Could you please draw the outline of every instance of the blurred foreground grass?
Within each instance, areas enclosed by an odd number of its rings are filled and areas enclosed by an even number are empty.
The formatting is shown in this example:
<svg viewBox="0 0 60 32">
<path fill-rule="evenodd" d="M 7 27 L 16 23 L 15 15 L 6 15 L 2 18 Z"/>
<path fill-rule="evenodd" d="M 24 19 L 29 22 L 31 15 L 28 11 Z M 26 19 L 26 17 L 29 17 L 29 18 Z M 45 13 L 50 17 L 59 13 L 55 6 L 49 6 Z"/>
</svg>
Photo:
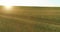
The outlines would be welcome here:
<svg viewBox="0 0 60 32">
<path fill-rule="evenodd" d="M 38 22 L 34 22 L 30 23 L 28 20 L 28 22 L 21 20 L 23 21 L 12 19 L 8 19 L 0 17 L 0 32 L 60 32 L 60 25 L 48 24 L 49 23 Z"/>
</svg>

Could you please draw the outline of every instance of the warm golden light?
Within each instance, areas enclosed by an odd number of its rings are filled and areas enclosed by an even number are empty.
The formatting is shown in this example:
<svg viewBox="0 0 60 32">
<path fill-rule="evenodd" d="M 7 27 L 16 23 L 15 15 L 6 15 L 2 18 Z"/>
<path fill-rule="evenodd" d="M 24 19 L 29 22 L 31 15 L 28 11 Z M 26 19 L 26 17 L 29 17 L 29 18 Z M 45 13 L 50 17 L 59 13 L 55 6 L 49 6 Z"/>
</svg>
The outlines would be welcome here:
<svg viewBox="0 0 60 32">
<path fill-rule="evenodd" d="M 12 6 L 8 5 L 4 5 L 4 9 L 7 10 L 11 10 L 12 8 Z"/>
<path fill-rule="evenodd" d="M 12 11 L 12 6 L 10 5 L 4 5 L 3 8 L 3 12 L 6 13 L 11 13 Z"/>
</svg>

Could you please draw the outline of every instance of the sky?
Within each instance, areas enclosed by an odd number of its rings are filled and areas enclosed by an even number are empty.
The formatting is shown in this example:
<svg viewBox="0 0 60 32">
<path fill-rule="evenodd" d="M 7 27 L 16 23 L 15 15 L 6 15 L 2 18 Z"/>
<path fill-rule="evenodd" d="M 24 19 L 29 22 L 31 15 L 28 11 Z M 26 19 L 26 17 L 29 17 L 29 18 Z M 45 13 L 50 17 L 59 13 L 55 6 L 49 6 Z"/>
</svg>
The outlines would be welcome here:
<svg viewBox="0 0 60 32">
<path fill-rule="evenodd" d="M 0 0 L 0 5 L 8 5 L 19 6 L 60 6 L 60 0 Z"/>
</svg>

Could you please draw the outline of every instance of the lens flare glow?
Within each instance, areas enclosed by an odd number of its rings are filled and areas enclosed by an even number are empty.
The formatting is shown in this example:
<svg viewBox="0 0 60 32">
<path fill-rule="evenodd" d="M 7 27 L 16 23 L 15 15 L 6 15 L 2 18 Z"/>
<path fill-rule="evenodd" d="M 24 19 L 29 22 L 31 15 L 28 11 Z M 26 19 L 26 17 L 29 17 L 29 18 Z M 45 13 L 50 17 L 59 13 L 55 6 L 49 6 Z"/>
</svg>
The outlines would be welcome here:
<svg viewBox="0 0 60 32">
<path fill-rule="evenodd" d="M 12 6 L 10 5 L 4 5 L 4 9 L 7 10 L 11 10 L 12 8 Z"/>
<path fill-rule="evenodd" d="M 3 12 L 6 13 L 11 13 L 12 11 L 12 5 L 8 5 L 7 4 L 3 5 Z"/>
</svg>

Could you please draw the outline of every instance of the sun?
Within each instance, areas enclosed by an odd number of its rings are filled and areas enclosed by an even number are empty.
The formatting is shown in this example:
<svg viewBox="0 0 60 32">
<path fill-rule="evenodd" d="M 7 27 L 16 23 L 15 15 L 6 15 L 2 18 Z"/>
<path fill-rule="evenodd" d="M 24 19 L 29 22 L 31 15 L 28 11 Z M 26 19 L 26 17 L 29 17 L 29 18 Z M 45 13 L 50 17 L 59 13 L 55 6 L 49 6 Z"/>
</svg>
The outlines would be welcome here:
<svg viewBox="0 0 60 32">
<path fill-rule="evenodd" d="M 12 6 L 10 5 L 4 5 L 4 9 L 7 10 L 11 10 L 12 8 Z"/>
<path fill-rule="evenodd" d="M 5 5 L 7 4 L 3 5 L 3 13 L 11 13 L 12 11 L 12 7 L 13 9 L 12 5 Z"/>
</svg>

